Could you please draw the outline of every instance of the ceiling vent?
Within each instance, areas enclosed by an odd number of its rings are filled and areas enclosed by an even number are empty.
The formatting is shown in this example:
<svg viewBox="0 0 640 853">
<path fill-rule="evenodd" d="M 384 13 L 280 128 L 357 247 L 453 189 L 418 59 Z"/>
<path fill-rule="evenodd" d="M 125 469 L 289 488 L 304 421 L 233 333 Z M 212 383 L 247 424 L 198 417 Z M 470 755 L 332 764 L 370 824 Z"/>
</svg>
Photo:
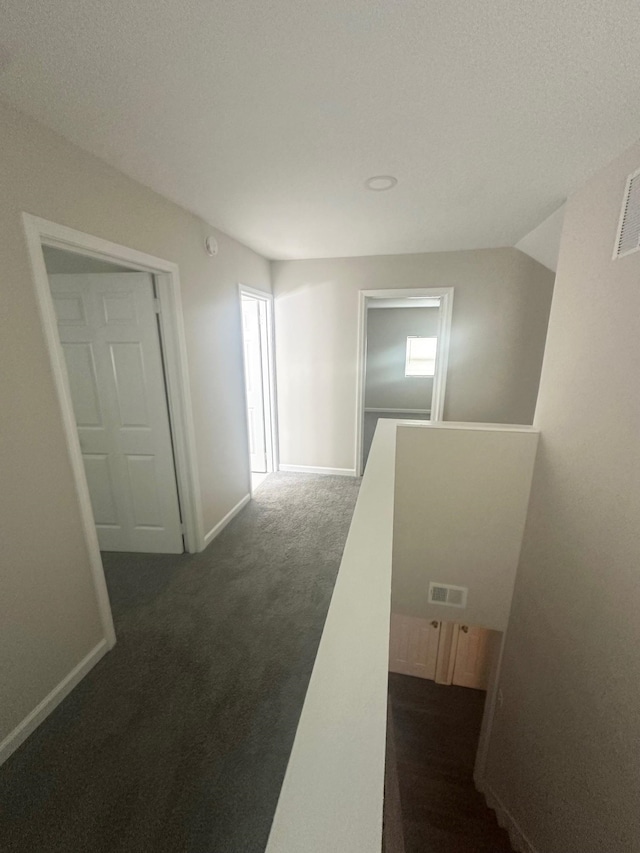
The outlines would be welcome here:
<svg viewBox="0 0 640 853">
<path fill-rule="evenodd" d="M 439 583 L 431 582 L 429 585 L 429 603 L 434 604 L 450 606 L 462 608 L 466 607 L 468 588 Z"/>
<path fill-rule="evenodd" d="M 614 254 L 614 259 L 623 257 L 640 249 L 640 169 L 628 177 L 623 202 Z"/>
</svg>

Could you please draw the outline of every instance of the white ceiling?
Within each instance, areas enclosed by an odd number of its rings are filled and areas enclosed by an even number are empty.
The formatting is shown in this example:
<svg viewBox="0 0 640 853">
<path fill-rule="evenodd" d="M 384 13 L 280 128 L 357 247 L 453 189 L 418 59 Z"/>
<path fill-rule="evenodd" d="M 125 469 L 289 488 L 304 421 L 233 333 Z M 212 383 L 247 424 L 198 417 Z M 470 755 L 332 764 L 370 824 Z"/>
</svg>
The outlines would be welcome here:
<svg viewBox="0 0 640 853">
<path fill-rule="evenodd" d="M 549 215 L 587 175 L 640 137 L 640 18 L 636 0 L 496 0 L 464 3 L 445 0 L 214 0 L 3 0 L 0 36 L 0 94 L 82 146 L 269 257 L 296 258 L 415 252 L 512 245 Z M 396 175 L 398 186 L 387 193 L 364 190 L 364 179 L 377 174 Z"/>
</svg>

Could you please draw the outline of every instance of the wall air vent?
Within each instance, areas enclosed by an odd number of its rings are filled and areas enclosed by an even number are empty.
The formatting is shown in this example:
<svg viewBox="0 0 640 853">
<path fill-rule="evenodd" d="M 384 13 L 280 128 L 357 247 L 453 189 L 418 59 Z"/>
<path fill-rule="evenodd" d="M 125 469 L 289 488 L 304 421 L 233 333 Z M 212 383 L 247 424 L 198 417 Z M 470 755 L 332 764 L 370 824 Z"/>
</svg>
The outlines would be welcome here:
<svg viewBox="0 0 640 853">
<path fill-rule="evenodd" d="M 429 583 L 429 603 L 457 607 L 462 608 L 466 607 L 468 588 L 433 582 Z"/>
<path fill-rule="evenodd" d="M 614 253 L 614 259 L 623 257 L 640 249 L 640 169 L 629 176 L 625 191 Z"/>
</svg>

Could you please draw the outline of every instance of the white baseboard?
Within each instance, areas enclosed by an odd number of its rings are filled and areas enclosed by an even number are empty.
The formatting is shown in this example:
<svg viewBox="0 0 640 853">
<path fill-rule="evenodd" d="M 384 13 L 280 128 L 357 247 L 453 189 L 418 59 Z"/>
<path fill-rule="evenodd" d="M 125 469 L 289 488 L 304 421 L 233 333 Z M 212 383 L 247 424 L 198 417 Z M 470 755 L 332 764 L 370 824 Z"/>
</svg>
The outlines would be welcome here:
<svg viewBox="0 0 640 853">
<path fill-rule="evenodd" d="M 226 514 L 220 522 L 219 522 L 204 536 L 202 550 L 208 546 L 213 540 L 246 505 L 251 499 L 251 495 L 247 494 Z"/>
<path fill-rule="evenodd" d="M 355 477 L 356 475 L 355 469 L 333 468 L 295 465 L 283 464 L 279 464 L 279 470 L 285 472 L 329 475 L 333 475 Z"/>
<path fill-rule="evenodd" d="M 0 744 L 0 765 L 10 757 L 13 753 L 44 720 L 62 701 L 103 656 L 109 649 L 107 640 L 103 638 L 71 671 L 18 725 Z"/>
<path fill-rule="evenodd" d="M 511 845 L 517 853 L 538 853 L 537 849 L 521 829 L 514 817 L 490 786 L 484 783 L 474 776 L 474 780 L 477 790 L 481 792 L 484 796 L 488 806 L 495 812 L 497 820 L 500 826 L 507 831 L 510 839 Z"/>
</svg>

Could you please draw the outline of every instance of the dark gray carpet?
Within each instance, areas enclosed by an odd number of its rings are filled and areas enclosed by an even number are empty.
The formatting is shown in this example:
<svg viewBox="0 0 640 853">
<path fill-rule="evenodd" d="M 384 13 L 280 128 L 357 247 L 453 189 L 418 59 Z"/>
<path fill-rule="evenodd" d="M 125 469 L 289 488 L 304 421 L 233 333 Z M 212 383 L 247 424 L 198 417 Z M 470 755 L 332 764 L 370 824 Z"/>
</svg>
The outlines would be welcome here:
<svg viewBox="0 0 640 853">
<path fill-rule="evenodd" d="M 264 851 L 360 483 L 352 478 L 272 474 L 258 490 L 254 500 L 201 555 L 104 554 L 104 560 L 118 637 L 118 644 L 0 770 L 0 849 L 3 853 L 164 851 L 172 853 L 260 853 Z"/>
</svg>

